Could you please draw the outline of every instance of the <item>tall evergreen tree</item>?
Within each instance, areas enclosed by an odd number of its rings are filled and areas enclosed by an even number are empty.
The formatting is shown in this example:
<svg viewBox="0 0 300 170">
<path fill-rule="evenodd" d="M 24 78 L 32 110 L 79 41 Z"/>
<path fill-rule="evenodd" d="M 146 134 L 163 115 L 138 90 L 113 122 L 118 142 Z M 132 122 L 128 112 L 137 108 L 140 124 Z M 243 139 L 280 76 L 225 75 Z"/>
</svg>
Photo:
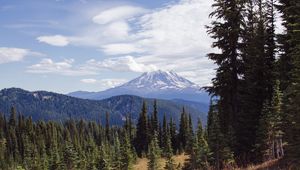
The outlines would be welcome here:
<svg viewBox="0 0 300 170">
<path fill-rule="evenodd" d="M 209 169 L 209 162 L 208 164 L 210 154 L 209 151 L 208 145 L 205 139 L 204 138 L 204 133 L 203 128 L 201 122 L 201 120 L 198 120 L 198 123 L 197 134 L 194 138 L 193 143 L 193 147 L 190 156 L 189 161 L 186 163 L 184 168 L 182 168 L 187 170 L 191 169 Z"/>
<path fill-rule="evenodd" d="M 191 154 L 193 150 L 194 140 L 193 126 L 191 118 L 191 116 L 189 113 L 188 120 L 188 125 L 186 139 L 186 147 L 185 149 L 187 153 Z"/>
<path fill-rule="evenodd" d="M 157 134 L 155 133 L 149 145 L 148 156 L 149 161 L 148 162 L 148 170 L 156 170 L 160 168 L 159 162 L 158 161 L 160 157 L 161 153 L 161 151 L 159 147 L 157 136 Z"/>
<path fill-rule="evenodd" d="M 237 152 L 239 148 L 234 148 L 235 144 L 235 131 L 237 127 L 237 118 L 240 111 L 240 96 L 239 92 L 240 86 L 240 76 L 242 72 L 241 49 L 241 44 L 240 40 L 242 32 L 243 19 L 242 12 L 244 9 L 244 1 L 236 0 L 222 0 L 224 1 L 215 0 L 213 6 L 214 10 L 210 15 L 210 17 L 215 19 L 208 28 L 208 32 L 215 41 L 211 47 L 220 49 L 220 53 L 212 53 L 208 54 L 208 57 L 215 62 L 218 66 L 216 73 L 216 77 L 212 79 L 212 87 L 207 88 L 208 92 L 213 95 L 219 97 L 218 103 L 220 124 L 222 132 L 228 140 L 228 145 Z"/>
<path fill-rule="evenodd" d="M 110 141 L 110 130 L 109 126 L 110 128 L 109 121 L 109 114 L 107 111 L 105 115 L 106 115 L 105 121 L 106 119 L 105 130 L 105 135 L 108 141 Z"/>
<path fill-rule="evenodd" d="M 268 102 L 265 103 L 263 111 L 260 120 L 260 124 L 257 139 L 258 140 L 257 147 L 258 155 L 261 161 L 264 161 L 283 157 L 284 153 L 283 148 L 283 140 L 282 142 L 283 137 L 282 122 L 283 124 L 282 102 L 282 95 L 280 91 L 280 84 L 278 80 L 275 85 L 272 100 L 270 104 L 268 104 Z"/>
<path fill-rule="evenodd" d="M 153 116 L 152 125 L 153 131 L 159 132 L 158 131 L 159 126 L 158 115 L 157 104 L 157 100 L 154 100 L 153 109 Z"/>
<path fill-rule="evenodd" d="M 100 154 L 99 169 L 104 170 L 112 170 L 113 168 L 112 157 L 111 157 L 112 155 L 111 148 L 108 143 L 108 141 L 104 141 L 100 148 Z"/>
<path fill-rule="evenodd" d="M 125 133 L 124 141 L 122 142 L 121 147 L 121 162 L 122 160 L 121 170 L 132 170 L 133 168 L 134 159 L 134 155 L 132 149 L 132 148 L 129 137 L 127 133 Z"/>
<path fill-rule="evenodd" d="M 282 81 L 282 89 L 285 93 L 284 102 L 284 111 L 286 115 L 284 117 L 285 121 L 284 126 L 286 139 L 288 143 L 287 148 L 287 157 L 290 160 L 296 160 L 300 158 L 300 124 L 300 109 L 299 105 L 300 97 L 300 56 L 300 11 L 300 3 L 296 0 L 280 0 L 278 7 L 282 15 L 283 21 L 283 26 L 286 28 L 285 33 L 282 37 L 281 46 L 283 53 L 280 57 L 281 70 L 280 70 Z M 298 160 L 298 166 L 300 163 Z"/>
<path fill-rule="evenodd" d="M 209 149 L 212 153 L 212 159 L 213 157 L 211 164 L 215 169 L 221 169 L 225 168 L 226 165 L 234 164 L 233 154 L 229 147 L 227 145 L 226 139 L 224 139 L 224 135 L 222 133 L 219 119 L 218 106 L 216 103 L 219 103 L 217 102 L 211 101 L 210 106 L 210 108 L 208 114 L 208 143 Z"/>
<path fill-rule="evenodd" d="M 178 140 L 179 144 L 179 150 L 182 151 L 186 148 L 187 141 L 188 135 L 188 127 L 189 129 L 188 123 L 188 119 L 186 111 L 185 113 L 185 108 L 183 107 L 180 119 L 179 128 Z"/>
<path fill-rule="evenodd" d="M 174 170 L 176 169 L 176 165 L 173 158 L 173 152 L 171 138 L 171 134 L 169 129 L 166 134 L 166 147 L 164 151 L 164 154 L 166 158 L 166 164 L 164 168 L 164 169 L 169 170 Z"/>
<path fill-rule="evenodd" d="M 171 117 L 169 122 L 169 126 L 171 139 L 171 144 L 173 151 L 173 153 L 176 153 L 177 148 L 178 150 L 177 143 L 176 130 L 176 126 L 174 122 L 173 123 L 173 118 Z"/>
<path fill-rule="evenodd" d="M 166 117 L 166 116 L 164 113 L 163 119 L 162 134 L 162 142 L 161 146 L 163 149 L 165 151 L 167 147 L 166 144 L 167 146 L 167 139 L 168 127 Z"/>
<path fill-rule="evenodd" d="M 148 137 L 149 133 L 148 126 L 147 115 L 147 111 L 146 102 L 144 101 L 142 106 L 142 110 L 139 117 L 137 125 L 137 129 L 135 141 L 135 148 L 139 156 L 142 156 L 142 153 L 146 153 L 148 149 Z"/>
</svg>

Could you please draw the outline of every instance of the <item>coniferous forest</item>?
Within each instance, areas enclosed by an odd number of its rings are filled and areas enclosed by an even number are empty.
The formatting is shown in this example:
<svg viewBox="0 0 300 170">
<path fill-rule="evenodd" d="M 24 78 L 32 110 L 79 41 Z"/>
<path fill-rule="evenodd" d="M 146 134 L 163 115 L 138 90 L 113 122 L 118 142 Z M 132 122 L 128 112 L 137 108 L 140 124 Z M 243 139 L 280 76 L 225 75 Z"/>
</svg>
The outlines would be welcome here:
<svg viewBox="0 0 300 170">
<path fill-rule="evenodd" d="M 245 168 L 250 165 L 256 165 L 268 162 L 273 162 L 268 169 L 300 169 L 300 4 L 299 0 L 214 0 L 213 11 L 210 15 L 211 24 L 207 26 L 207 33 L 214 41 L 212 45 L 216 52 L 208 54 L 208 58 L 217 65 L 216 74 L 212 81 L 212 86 L 203 87 L 211 94 L 210 106 L 206 126 L 199 119 L 196 127 L 192 122 L 191 117 L 183 107 L 179 125 L 171 118 L 167 120 L 166 115 L 161 122 L 158 118 L 157 103 L 143 103 L 138 120 L 134 122 L 129 112 L 123 126 L 110 126 L 109 113 L 106 113 L 106 124 L 82 120 L 69 120 L 64 122 L 44 121 L 35 122 L 29 117 L 25 117 L 12 107 L 10 117 L 0 114 L 0 169 L 8 170 L 13 169 L 39 170 L 44 169 L 59 170 L 63 169 L 72 170 L 76 169 L 125 170 L 130 170 L 139 158 L 148 158 L 147 168 L 151 170 L 166 169 L 170 170 L 181 169 L 187 170 L 226 169 Z M 174 156 L 182 153 L 189 155 L 184 165 L 176 165 Z M 282 20 L 283 32 L 276 34 L 276 23 L 279 15 Z M 147 112 L 146 104 L 153 105 L 153 112 Z M 159 165 L 159 161 L 163 157 L 166 161 L 164 168 Z"/>
</svg>

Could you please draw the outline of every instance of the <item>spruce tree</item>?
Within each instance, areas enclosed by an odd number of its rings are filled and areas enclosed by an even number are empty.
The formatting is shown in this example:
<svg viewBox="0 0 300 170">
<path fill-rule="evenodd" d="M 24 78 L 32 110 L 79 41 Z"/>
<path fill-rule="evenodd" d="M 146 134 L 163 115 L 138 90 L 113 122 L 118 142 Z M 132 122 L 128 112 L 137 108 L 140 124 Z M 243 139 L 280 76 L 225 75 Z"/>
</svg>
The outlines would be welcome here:
<svg viewBox="0 0 300 170">
<path fill-rule="evenodd" d="M 300 5 L 298 0 L 280 0 L 278 7 L 282 15 L 283 21 L 283 25 L 286 29 L 281 42 L 281 49 L 283 53 L 280 57 L 281 70 L 280 71 L 282 80 L 281 81 L 283 85 L 281 86 L 283 91 L 285 92 L 284 101 L 284 113 L 286 114 L 284 117 L 284 127 L 285 137 L 288 144 L 286 148 L 287 152 L 286 151 L 288 160 L 294 161 L 300 158 L 300 134 L 300 113 L 300 109 L 299 105 L 300 97 L 300 56 L 300 18 Z M 298 165 L 300 165 L 300 161 L 296 161 Z"/>
<path fill-rule="evenodd" d="M 110 141 L 110 130 L 109 126 L 110 128 L 109 121 L 109 114 L 107 111 L 106 113 L 105 116 L 106 114 L 105 121 L 106 119 L 105 128 L 105 135 L 108 141 Z"/>
<path fill-rule="evenodd" d="M 100 147 L 100 153 L 99 168 L 97 169 L 106 170 L 111 170 L 113 169 L 112 160 L 111 153 L 112 155 L 111 149 L 107 141 L 104 141 L 102 145 Z"/>
<path fill-rule="evenodd" d="M 178 137 L 179 147 L 178 145 L 180 152 L 184 151 L 184 150 L 186 147 L 188 135 L 188 127 L 189 129 L 188 123 L 188 119 L 186 111 L 185 113 L 185 108 L 183 107 L 180 119 L 179 128 L 179 132 Z"/>
<path fill-rule="evenodd" d="M 168 130 L 166 134 L 166 147 L 164 151 L 164 154 L 166 158 L 166 164 L 164 168 L 164 169 L 169 170 L 174 170 L 176 169 L 176 165 L 173 158 L 173 152 L 171 138 L 170 130 Z"/>
<path fill-rule="evenodd" d="M 183 169 L 189 170 L 190 169 L 209 169 L 209 162 L 208 164 L 210 154 L 207 142 L 204 138 L 204 133 L 203 128 L 201 122 L 201 120 L 198 120 L 198 123 L 197 134 L 194 138 L 193 143 L 193 147 L 191 152 L 190 157 L 188 161 L 185 165 Z"/>
<path fill-rule="evenodd" d="M 239 115 L 241 102 L 239 92 L 241 80 L 240 79 L 242 71 L 241 48 L 242 45 L 240 41 L 242 34 L 243 19 L 242 12 L 245 6 L 244 1 L 234 0 L 222 0 L 224 1 L 215 0 L 213 5 L 214 10 L 209 16 L 214 19 L 208 27 L 208 32 L 212 38 L 216 40 L 212 45 L 213 48 L 219 49 L 220 53 L 211 53 L 207 56 L 218 65 L 215 78 L 212 79 L 212 86 L 207 88 L 208 92 L 212 95 L 220 97 L 218 101 L 220 126 L 223 134 L 228 141 L 228 145 L 237 152 L 239 148 L 234 148 L 235 144 L 235 131 L 237 128 L 237 119 Z"/>
<path fill-rule="evenodd" d="M 145 101 L 144 101 L 142 106 L 142 110 L 138 119 L 137 127 L 136 136 L 134 143 L 135 143 L 135 148 L 139 156 L 142 156 L 142 153 L 146 153 L 148 149 L 148 138 L 149 132 L 148 128 L 147 113 L 147 109 Z"/>
<path fill-rule="evenodd" d="M 121 169 L 122 165 L 121 149 L 121 146 L 120 141 L 118 135 L 118 133 L 116 133 L 114 137 L 114 153 L 113 153 L 114 155 L 112 163 L 113 161 L 113 169 Z"/>
<path fill-rule="evenodd" d="M 63 161 L 66 169 L 71 170 L 77 167 L 78 161 L 79 161 L 78 158 L 78 154 L 73 145 L 71 142 L 67 141 L 64 148 L 63 157 L 64 155 L 64 159 Z"/>
<path fill-rule="evenodd" d="M 189 113 L 188 120 L 188 125 L 186 139 L 186 147 L 185 149 L 188 154 L 191 154 L 193 150 L 194 139 L 193 126 L 191 118 L 191 116 Z"/>
<path fill-rule="evenodd" d="M 158 114 L 157 105 L 157 100 L 154 100 L 153 109 L 153 116 L 152 125 L 153 131 L 159 132 L 158 131 L 158 127 L 159 129 L 158 125 L 159 126 Z"/>
<path fill-rule="evenodd" d="M 160 168 L 159 162 L 158 162 L 161 155 L 161 151 L 159 147 L 157 136 L 157 134 L 155 133 L 149 145 L 148 154 L 148 159 L 149 159 L 148 163 L 147 167 L 148 165 L 148 170 L 156 170 Z"/>
<path fill-rule="evenodd" d="M 176 126 L 174 122 L 173 123 L 173 118 L 171 117 L 169 122 L 169 126 L 171 139 L 171 144 L 173 151 L 173 153 L 176 153 L 177 148 L 178 150 L 177 143 L 176 130 Z"/>
<path fill-rule="evenodd" d="M 271 115 L 272 115 L 270 102 L 269 101 L 265 101 L 260 118 L 259 125 L 258 129 L 256 133 L 256 154 L 257 160 L 261 161 L 265 161 L 271 159 L 271 155 L 270 151 L 271 145 L 271 136 L 270 131 L 271 133 L 270 119 Z"/>
<path fill-rule="evenodd" d="M 264 104 L 264 108 L 260 119 L 259 129 L 257 133 L 257 149 L 260 160 L 264 161 L 283 157 L 284 156 L 283 145 L 283 134 L 282 125 L 283 121 L 282 104 L 282 94 L 280 91 L 280 85 L 279 81 L 276 81 L 276 82 L 271 103 L 268 103 L 268 101 Z"/>
<path fill-rule="evenodd" d="M 162 141 L 161 146 L 163 149 L 163 151 L 165 151 L 167 147 L 166 144 L 167 146 L 167 139 L 168 127 L 166 119 L 166 115 L 164 113 L 163 119 L 162 134 L 162 139 L 161 139 Z"/>
<path fill-rule="evenodd" d="M 122 164 L 121 166 L 121 170 L 132 170 L 133 168 L 134 158 L 134 154 L 132 150 L 132 147 L 130 142 L 129 135 L 126 133 L 125 132 L 124 140 L 121 144 L 121 160 Z"/>
<path fill-rule="evenodd" d="M 208 142 L 209 150 L 210 150 L 212 154 L 212 158 L 211 165 L 216 169 L 221 169 L 226 167 L 226 165 L 230 165 L 234 164 L 233 154 L 229 147 L 227 145 L 226 139 L 225 139 L 223 134 L 222 133 L 219 118 L 218 105 L 215 103 L 219 103 L 211 100 L 210 106 L 208 114 Z"/>
</svg>

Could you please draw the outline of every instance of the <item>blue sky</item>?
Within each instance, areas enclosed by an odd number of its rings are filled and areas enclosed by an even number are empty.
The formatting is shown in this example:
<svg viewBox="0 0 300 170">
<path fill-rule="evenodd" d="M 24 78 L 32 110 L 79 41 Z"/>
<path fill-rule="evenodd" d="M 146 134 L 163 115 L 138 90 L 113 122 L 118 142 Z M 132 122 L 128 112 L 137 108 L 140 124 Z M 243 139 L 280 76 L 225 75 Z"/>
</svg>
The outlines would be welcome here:
<svg viewBox="0 0 300 170">
<path fill-rule="evenodd" d="M 208 14 L 211 10 L 212 0 L 179 0 L 173 1 L 161 0 L 157 1 L 141 0 L 121 1 L 105 0 L 0 0 L 0 83 L 0 88 L 18 87 L 30 90 L 46 90 L 64 93 L 80 90 L 93 91 L 100 91 L 123 83 L 139 75 L 143 72 L 158 70 L 172 70 L 200 85 L 207 85 L 214 73 L 214 66 L 206 57 L 206 53 L 213 51 L 210 47 L 211 40 L 206 34 L 205 25 L 209 24 Z"/>
</svg>

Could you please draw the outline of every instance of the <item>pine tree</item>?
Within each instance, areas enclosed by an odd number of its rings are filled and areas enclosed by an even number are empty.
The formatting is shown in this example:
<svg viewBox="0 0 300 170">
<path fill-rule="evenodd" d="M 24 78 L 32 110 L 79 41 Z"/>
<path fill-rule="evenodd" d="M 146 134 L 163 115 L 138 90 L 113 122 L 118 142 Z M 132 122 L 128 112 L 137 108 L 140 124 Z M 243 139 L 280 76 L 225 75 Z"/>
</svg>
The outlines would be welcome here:
<svg viewBox="0 0 300 170">
<path fill-rule="evenodd" d="M 173 153 L 176 153 L 177 148 L 178 149 L 177 145 L 176 130 L 176 126 L 174 122 L 173 123 L 173 118 L 171 117 L 169 122 L 169 126 L 171 139 L 171 144 L 173 151 Z"/>
<path fill-rule="evenodd" d="M 162 139 L 161 143 L 162 141 L 161 145 L 161 149 L 162 147 L 164 152 L 165 151 L 167 147 L 166 144 L 167 146 L 167 138 L 168 128 L 166 119 L 166 115 L 164 113 L 163 120 L 162 133 L 162 137 L 161 141 Z"/>
<path fill-rule="evenodd" d="M 88 133 L 87 140 L 86 148 L 85 150 L 87 157 L 88 162 L 87 163 L 87 169 L 94 170 L 98 169 L 97 168 L 97 161 L 99 158 L 98 159 L 99 152 L 94 140 L 90 134 L 91 133 Z"/>
<path fill-rule="evenodd" d="M 300 158 L 300 134 L 300 115 L 299 113 L 300 109 L 299 105 L 300 99 L 300 62 L 300 23 L 300 3 L 296 0 L 280 0 L 278 7 L 282 15 L 283 21 L 283 25 L 286 30 L 285 34 L 281 38 L 281 49 L 283 53 L 280 57 L 281 70 L 280 71 L 281 75 L 282 89 L 285 93 L 284 102 L 284 114 L 285 112 L 284 121 L 285 119 L 284 126 L 286 139 L 288 143 L 286 148 L 287 152 L 287 158 L 292 161 L 296 160 Z M 298 165 L 300 165 L 300 161 L 296 161 Z"/>
<path fill-rule="evenodd" d="M 132 141 L 133 133 L 133 127 L 132 120 L 130 112 L 126 117 L 126 119 L 124 127 L 126 131 L 126 132 L 128 135 L 130 139 L 130 141 Z"/>
<path fill-rule="evenodd" d="M 105 113 L 106 117 L 105 121 L 106 119 L 105 130 L 105 135 L 108 141 L 110 141 L 110 131 L 108 130 L 110 130 L 109 126 L 110 128 L 109 121 L 109 114 L 107 111 L 106 114 Z"/>
<path fill-rule="evenodd" d="M 159 147 L 157 136 L 157 134 L 155 133 L 149 145 L 148 156 L 149 161 L 148 164 L 148 170 L 156 170 L 160 168 L 160 166 L 158 161 L 159 157 L 160 159 L 161 151 Z"/>
<path fill-rule="evenodd" d="M 204 169 L 209 169 L 209 162 L 208 164 L 210 154 L 207 142 L 204 138 L 204 133 L 203 128 L 201 122 L 201 120 L 198 120 L 198 123 L 197 134 L 194 138 L 193 143 L 193 147 L 190 156 L 189 160 L 185 165 L 183 169 L 189 170 L 190 169 L 201 169 L 206 170 Z"/>
<path fill-rule="evenodd" d="M 167 160 L 166 159 L 166 164 L 164 168 L 164 169 L 169 170 L 174 170 L 176 169 L 176 165 L 173 158 L 172 159 L 173 155 L 173 152 L 171 138 L 170 130 L 168 130 L 166 134 L 166 147 L 164 151 L 164 154 Z"/>
<path fill-rule="evenodd" d="M 120 141 L 118 135 L 118 133 L 116 133 L 114 139 L 114 151 L 113 155 L 114 153 L 113 164 L 113 169 L 119 169 L 117 170 L 121 169 L 122 166 L 122 162 L 121 158 L 122 160 L 121 153 L 121 146 Z"/>
<path fill-rule="evenodd" d="M 258 133 L 257 134 L 257 149 L 259 158 L 264 161 L 283 157 L 284 153 L 283 148 L 283 140 L 282 142 L 283 137 L 282 124 L 283 123 L 282 116 L 283 118 L 282 109 L 282 95 L 280 91 L 280 84 L 278 80 L 275 85 L 272 99 L 271 103 L 265 102 L 263 111 L 261 115 Z"/>
<path fill-rule="evenodd" d="M 63 161 L 66 167 L 66 169 L 71 170 L 77 167 L 78 161 L 79 161 L 78 158 L 78 154 L 73 145 L 71 142 L 66 142 L 63 155 L 64 157 L 64 161 Z"/>
<path fill-rule="evenodd" d="M 271 143 L 271 136 L 270 132 L 271 132 L 270 122 L 270 118 L 272 114 L 271 111 L 271 107 L 270 102 L 266 101 L 265 101 L 260 118 L 259 126 L 257 131 L 256 134 L 256 154 L 257 160 L 264 161 L 269 160 L 271 157 L 270 149 Z"/>
<path fill-rule="evenodd" d="M 189 113 L 188 120 L 188 125 L 186 139 L 186 149 L 185 147 L 186 152 L 190 154 L 191 152 L 192 154 L 193 149 L 194 139 L 193 126 L 191 118 L 191 116 Z"/>
<path fill-rule="evenodd" d="M 188 119 L 186 111 L 185 113 L 185 108 L 183 107 L 180 119 L 179 128 L 178 140 L 179 144 L 179 150 L 182 152 L 186 147 L 188 135 L 188 127 L 189 129 L 188 123 Z"/>
<path fill-rule="evenodd" d="M 158 132 L 158 127 L 159 129 L 158 125 L 159 127 L 158 115 L 157 104 L 157 100 L 154 100 L 153 109 L 153 118 L 152 125 L 153 131 Z"/>
<path fill-rule="evenodd" d="M 220 169 L 225 168 L 226 165 L 234 164 L 233 154 L 229 147 L 227 145 L 226 138 L 225 140 L 223 133 L 222 135 L 218 112 L 218 106 L 216 100 L 215 102 L 211 100 L 210 106 L 208 114 L 208 143 L 209 149 L 212 153 L 212 160 L 211 165 L 215 167 L 215 169 Z"/>
<path fill-rule="evenodd" d="M 207 141 L 206 140 L 204 137 L 204 133 L 205 133 L 202 126 L 201 120 L 199 118 L 198 123 L 197 133 L 196 142 L 196 146 L 194 146 L 194 148 L 196 155 L 196 160 L 197 168 L 202 169 L 208 169 L 209 167 L 209 163 L 208 163 L 210 155 L 210 153 Z"/>
<path fill-rule="evenodd" d="M 100 149 L 100 153 L 99 168 L 97 169 L 106 170 L 112 170 L 112 164 L 111 151 L 108 143 L 106 142 L 108 141 L 103 141 L 105 142 L 101 145 Z"/>
<path fill-rule="evenodd" d="M 16 115 L 16 110 L 13 106 L 11 109 L 11 113 L 8 124 L 8 133 L 7 140 L 8 150 L 12 157 L 14 161 L 18 161 L 20 154 L 19 156 L 18 143 L 16 131 L 17 120 Z"/>
<path fill-rule="evenodd" d="M 6 167 L 7 162 L 4 160 L 6 160 L 5 155 L 6 151 L 7 153 L 6 148 L 6 139 L 2 137 L 1 139 L 0 137 L 0 169 L 5 169 Z"/>
<path fill-rule="evenodd" d="M 133 169 L 134 155 L 132 150 L 132 146 L 131 145 L 130 140 L 127 133 L 125 133 L 124 141 L 122 142 L 121 147 L 121 162 L 122 160 L 121 170 L 131 170 Z"/>
<path fill-rule="evenodd" d="M 237 121 L 240 105 L 240 96 L 239 92 L 241 80 L 239 79 L 242 72 L 241 49 L 242 45 L 240 41 L 242 32 L 243 19 L 242 12 L 245 6 L 244 1 L 234 0 L 222 0 L 224 1 L 215 0 L 213 5 L 214 10 L 210 15 L 210 17 L 215 19 L 208 28 L 208 32 L 212 38 L 217 40 L 212 45 L 212 47 L 220 49 L 221 53 L 212 53 L 208 54 L 208 57 L 215 62 L 218 66 L 216 73 L 216 77 L 212 79 L 212 87 L 208 87 L 207 89 L 210 94 L 219 97 L 218 103 L 219 111 L 219 117 L 221 129 L 226 139 L 230 139 L 228 142 L 229 146 L 238 152 L 238 148 L 234 148 L 235 144 L 234 138 L 237 127 Z"/>
<path fill-rule="evenodd" d="M 139 117 L 137 125 L 136 137 L 134 142 L 135 144 L 135 148 L 139 156 L 142 156 L 142 153 L 146 153 L 146 152 L 148 148 L 148 138 L 149 132 L 148 128 L 147 113 L 147 109 L 145 101 L 143 103 L 142 110 Z"/>
</svg>

